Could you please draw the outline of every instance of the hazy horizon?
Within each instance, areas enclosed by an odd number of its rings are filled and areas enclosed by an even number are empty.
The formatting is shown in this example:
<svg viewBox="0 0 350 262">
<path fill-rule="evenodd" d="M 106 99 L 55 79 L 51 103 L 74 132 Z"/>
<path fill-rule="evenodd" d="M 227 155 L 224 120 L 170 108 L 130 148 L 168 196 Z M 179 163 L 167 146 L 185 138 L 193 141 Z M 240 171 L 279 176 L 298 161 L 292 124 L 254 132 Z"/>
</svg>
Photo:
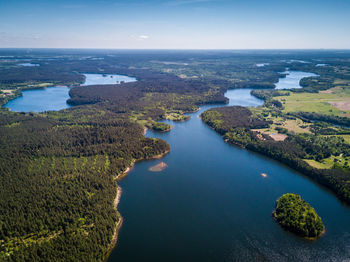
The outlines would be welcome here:
<svg viewBox="0 0 350 262">
<path fill-rule="evenodd" d="M 283 50 L 320 49 L 350 49 L 350 36 L 348 28 L 350 24 L 350 1 L 345 0 L 325 1 L 286 1 L 268 0 L 263 2 L 256 0 L 236 0 L 232 1 L 224 0 L 152 0 L 148 1 L 132 0 L 79 0 L 73 1 L 63 0 L 58 3 L 49 1 L 39 0 L 28 1 L 22 0 L 0 0 L 0 48 L 53 48 L 76 49 L 110 49 L 201 50 L 254 50 L 279 49 Z"/>
</svg>

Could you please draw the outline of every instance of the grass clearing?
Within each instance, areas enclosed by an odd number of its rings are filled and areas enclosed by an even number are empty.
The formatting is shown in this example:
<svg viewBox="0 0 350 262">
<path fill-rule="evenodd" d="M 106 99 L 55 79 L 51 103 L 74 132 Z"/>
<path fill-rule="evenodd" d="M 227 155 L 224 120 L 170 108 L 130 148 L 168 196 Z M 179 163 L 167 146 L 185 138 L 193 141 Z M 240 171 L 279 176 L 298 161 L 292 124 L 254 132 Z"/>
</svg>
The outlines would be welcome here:
<svg viewBox="0 0 350 262">
<path fill-rule="evenodd" d="M 308 163 L 311 166 L 318 169 L 330 169 L 334 166 L 335 162 L 337 166 L 342 167 L 347 167 L 350 160 L 350 157 L 343 157 L 343 155 L 338 155 L 340 156 L 332 156 L 328 158 L 323 159 L 320 161 L 312 160 L 308 159 L 304 159 L 304 161 Z"/>
<path fill-rule="evenodd" d="M 350 88 L 341 88 L 337 87 L 330 90 L 317 93 L 293 93 L 291 92 L 289 96 L 279 96 L 275 98 L 283 104 L 284 108 L 283 113 L 295 112 L 315 112 L 328 115 L 343 116 L 350 116 L 350 108 L 340 107 L 336 106 L 345 104 L 350 103 Z"/>
</svg>

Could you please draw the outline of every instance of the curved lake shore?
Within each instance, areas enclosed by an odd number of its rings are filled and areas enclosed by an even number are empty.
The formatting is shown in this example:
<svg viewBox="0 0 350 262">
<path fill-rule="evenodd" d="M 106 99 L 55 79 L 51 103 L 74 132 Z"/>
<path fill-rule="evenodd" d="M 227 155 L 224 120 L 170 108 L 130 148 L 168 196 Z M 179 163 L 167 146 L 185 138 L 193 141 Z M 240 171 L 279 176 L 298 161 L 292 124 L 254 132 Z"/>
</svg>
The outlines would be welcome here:
<svg viewBox="0 0 350 262">
<path fill-rule="evenodd" d="M 297 71 L 291 71 L 287 70 L 281 74 L 283 74 L 287 75 L 285 76 L 287 77 L 281 78 L 279 80 L 275 85 L 276 86 L 275 89 L 287 89 L 298 88 L 296 89 L 302 88 L 299 83 L 302 78 L 310 77 L 314 77 L 319 76 L 313 73 L 312 73 Z"/>
<path fill-rule="evenodd" d="M 162 159 L 170 166 L 162 172 L 163 176 L 156 176 L 148 169 L 158 162 L 150 160 L 138 163 L 127 177 L 118 183 L 123 187 L 123 195 L 118 209 L 125 219 L 120 230 L 118 243 L 107 261 L 136 261 L 141 260 L 164 261 L 297 261 L 324 261 L 345 259 L 350 256 L 350 252 L 347 244 L 350 240 L 350 227 L 347 222 L 350 218 L 350 209 L 339 202 L 334 195 L 320 187 L 298 173 L 275 161 L 254 153 L 227 144 L 198 118 L 201 113 L 210 108 L 223 105 L 202 106 L 187 122 L 176 123 L 165 121 L 174 125 L 174 129 L 167 133 L 158 133 L 147 130 L 147 136 L 165 139 L 170 145 L 173 152 Z M 327 228 L 327 234 L 317 241 L 312 242 L 301 239 L 280 228 L 270 215 L 274 207 L 275 199 L 280 195 L 287 192 L 295 192 L 299 194 L 317 209 Z M 250 96 L 250 90 L 230 90 L 225 95 L 231 99 L 229 105 L 258 106 L 262 101 Z M 262 173 L 268 174 L 268 178 L 261 177 Z"/>
</svg>

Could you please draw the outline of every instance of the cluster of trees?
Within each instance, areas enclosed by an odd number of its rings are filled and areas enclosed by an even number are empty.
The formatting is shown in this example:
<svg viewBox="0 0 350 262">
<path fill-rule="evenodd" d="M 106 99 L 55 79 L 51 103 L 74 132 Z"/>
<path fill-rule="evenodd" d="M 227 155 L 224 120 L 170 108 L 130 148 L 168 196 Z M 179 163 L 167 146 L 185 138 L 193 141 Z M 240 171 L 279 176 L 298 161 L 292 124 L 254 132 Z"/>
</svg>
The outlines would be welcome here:
<svg viewBox="0 0 350 262">
<path fill-rule="evenodd" d="M 331 169 L 314 169 L 303 160 L 308 159 L 320 160 L 329 157 L 332 155 L 337 155 L 350 156 L 350 145 L 346 143 L 342 137 L 332 136 L 320 136 L 312 134 L 288 134 L 288 137 L 283 141 L 274 141 L 270 136 L 252 131 L 251 129 L 268 127 L 270 122 L 263 120 L 251 113 L 249 109 L 240 107 L 226 107 L 224 108 L 213 108 L 201 114 L 202 120 L 224 137 L 224 139 L 230 143 L 261 153 L 279 161 L 299 171 L 312 178 L 331 189 L 343 200 L 350 203 L 350 186 L 348 182 L 350 175 L 349 169 L 335 166 Z"/>
<path fill-rule="evenodd" d="M 321 219 L 313 208 L 304 200 L 298 194 L 287 193 L 280 197 L 276 202 L 276 207 L 273 213 L 273 216 L 282 227 L 302 237 L 313 238 L 318 237 L 324 233 L 325 229 L 324 225 Z"/>
<path fill-rule="evenodd" d="M 90 104 L 105 102 L 117 104 L 125 107 L 125 104 L 130 104 L 134 105 L 146 95 L 150 93 L 161 94 L 175 94 L 178 96 L 185 95 L 195 97 L 195 99 L 192 104 L 202 104 L 207 102 L 218 103 L 226 103 L 228 99 L 224 97 L 223 92 L 216 92 L 206 96 L 201 97 L 211 89 L 209 85 L 199 80 L 184 80 L 176 76 L 162 75 L 162 78 L 151 80 L 146 79 L 135 82 L 125 83 L 118 85 L 108 85 L 75 87 L 70 90 L 71 99 L 67 102 L 73 105 Z M 178 99 L 177 104 L 186 104 L 180 99 Z"/>
<path fill-rule="evenodd" d="M 68 84 L 79 83 L 84 81 L 84 76 L 75 72 L 70 71 L 66 69 L 62 70 L 54 66 L 48 66 L 43 64 L 42 66 L 36 67 L 24 67 L 10 68 L 2 69 L 0 66 L 0 84 L 8 85 L 26 82 L 28 83 L 49 82 L 63 83 Z"/>
<path fill-rule="evenodd" d="M 235 128 L 247 128 L 245 129 L 254 128 L 264 128 L 268 127 L 271 122 L 265 120 L 257 116 L 253 115 L 249 109 L 241 106 L 233 106 L 231 107 L 226 107 L 214 108 L 206 111 L 201 114 L 201 117 L 203 121 L 222 135 L 223 135 Z"/>
</svg>

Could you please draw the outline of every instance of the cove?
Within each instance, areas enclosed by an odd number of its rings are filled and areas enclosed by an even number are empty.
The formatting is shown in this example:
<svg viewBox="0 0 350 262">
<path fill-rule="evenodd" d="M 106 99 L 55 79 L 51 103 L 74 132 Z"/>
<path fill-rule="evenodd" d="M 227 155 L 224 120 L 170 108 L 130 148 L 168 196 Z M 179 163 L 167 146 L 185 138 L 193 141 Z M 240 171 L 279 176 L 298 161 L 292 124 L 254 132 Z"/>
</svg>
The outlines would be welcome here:
<svg viewBox="0 0 350 262">
<path fill-rule="evenodd" d="M 341 261 L 350 258 L 350 208 L 344 205 L 331 193 L 295 171 L 275 161 L 263 156 L 225 143 L 223 139 L 201 121 L 199 115 L 206 110 L 219 105 L 209 105 L 192 114 L 190 120 L 182 123 L 166 122 L 175 126 L 169 133 L 146 132 L 148 137 L 161 138 L 170 144 L 171 152 L 160 160 L 143 161 L 136 164 L 134 168 L 119 184 L 124 189 L 118 209 L 124 218 L 117 244 L 108 261 L 220 261 Z M 322 218 L 327 230 L 326 234 L 321 239 L 312 242 L 297 237 L 283 230 L 274 220 L 271 215 L 277 198 L 288 191 L 299 194 L 314 207 Z M 262 104 L 261 100 L 251 97 L 249 89 L 230 90 L 225 94 L 230 100 L 229 105 L 258 106 Z M 162 161 L 169 166 L 161 172 L 152 172 L 148 169 Z M 262 173 L 268 175 L 263 178 Z"/>
<path fill-rule="evenodd" d="M 52 110 L 58 110 L 65 109 L 71 107 L 66 102 L 69 98 L 69 87 L 63 86 L 54 86 L 41 89 L 37 89 L 25 90 L 22 91 L 22 96 L 16 98 L 10 101 L 3 106 L 8 108 L 12 111 L 19 112 L 40 112 Z M 137 80 L 132 77 L 121 75 L 114 75 L 92 74 L 85 74 L 85 82 L 81 85 L 93 85 L 114 84 L 122 82 L 132 82 Z"/>
</svg>

